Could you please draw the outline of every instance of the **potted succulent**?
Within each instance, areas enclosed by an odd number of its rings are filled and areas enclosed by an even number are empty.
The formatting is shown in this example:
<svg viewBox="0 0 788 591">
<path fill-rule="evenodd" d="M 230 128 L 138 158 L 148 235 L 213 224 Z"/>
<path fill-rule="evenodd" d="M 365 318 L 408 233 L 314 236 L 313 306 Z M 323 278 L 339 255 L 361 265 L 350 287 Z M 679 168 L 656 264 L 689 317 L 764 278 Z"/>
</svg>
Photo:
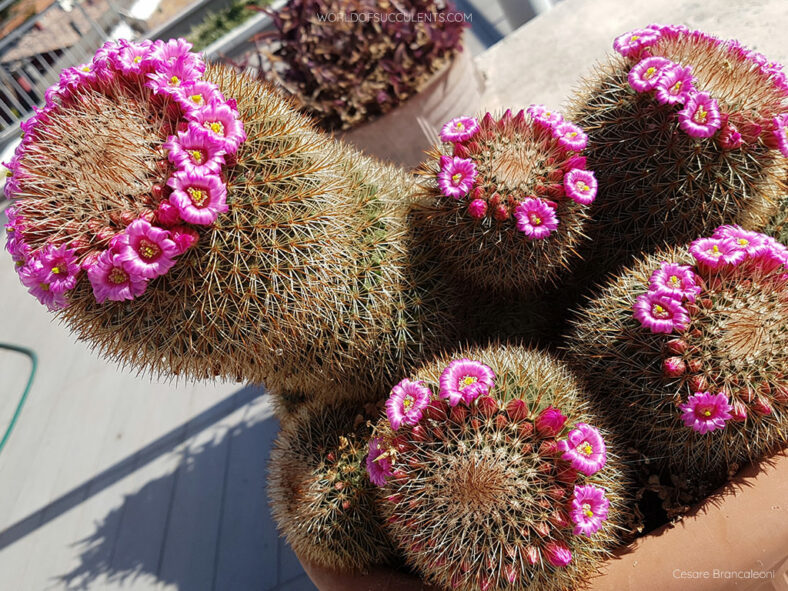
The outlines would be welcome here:
<svg viewBox="0 0 788 591">
<path fill-rule="evenodd" d="M 256 40 L 262 63 L 260 75 L 273 82 L 296 101 L 301 110 L 315 118 L 322 129 L 332 132 L 366 152 L 382 159 L 410 166 L 418 164 L 423 150 L 433 143 L 440 125 L 450 117 L 479 110 L 481 83 L 469 54 L 462 47 L 464 16 L 443 0 L 412 0 L 378 2 L 370 0 L 292 0 L 278 11 L 269 11 L 277 30 L 259 35 Z"/>
</svg>

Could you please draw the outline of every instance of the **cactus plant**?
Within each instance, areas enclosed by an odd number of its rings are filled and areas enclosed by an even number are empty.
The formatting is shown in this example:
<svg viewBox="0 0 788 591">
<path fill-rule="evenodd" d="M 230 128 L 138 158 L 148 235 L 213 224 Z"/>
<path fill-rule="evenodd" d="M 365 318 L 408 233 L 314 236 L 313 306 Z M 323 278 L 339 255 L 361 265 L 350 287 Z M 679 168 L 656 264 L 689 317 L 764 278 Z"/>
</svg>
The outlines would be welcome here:
<svg viewBox="0 0 788 591">
<path fill-rule="evenodd" d="M 406 215 L 412 184 L 406 173 L 361 156 L 322 134 L 267 86 L 222 66 L 209 65 L 197 80 L 204 66 L 184 43 L 122 43 L 101 49 L 92 63 L 65 74 L 60 84 L 49 91 L 47 106 L 25 125 L 25 140 L 11 167 L 14 203 L 11 248 L 23 281 L 58 312 L 66 324 L 105 355 L 137 369 L 197 379 L 218 377 L 262 382 L 275 391 L 287 391 L 293 396 L 320 396 L 329 384 L 344 384 L 333 392 L 368 397 L 417 360 L 427 346 L 440 346 L 453 323 L 447 320 L 450 295 L 427 263 L 431 254 L 408 233 Z M 208 142 L 200 117 L 208 124 L 235 136 Z M 47 254 L 49 248 L 65 248 L 61 264 Z M 53 277 L 65 269 L 68 282 L 55 283 Z M 180 75 L 184 88 L 167 88 Z M 199 158 L 201 171 L 197 178 L 192 158 Z M 157 55 L 171 51 L 172 61 Z"/>
<path fill-rule="evenodd" d="M 274 518 L 280 531 L 299 557 L 311 563 L 342 572 L 363 571 L 374 565 L 388 564 L 396 561 L 396 553 L 384 530 L 382 518 L 375 504 L 375 488 L 370 482 L 364 467 L 372 420 L 379 414 L 379 408 L 372 403 L 361 407 L 354 402 L 343 401 L 329 404 L 311 403 L 301 407 L 287 422 L 278 436 L 270 459 L 268 489 Z"/>
<path fill-rule="evenodd" d="M 474 289 L 521 295 L 555 279 L 573 257 L 578 246 L 583 241 L 587 207 L 594 199 L 597 187 L 594 173 L 587 170 L 582 152 L 585 146 L 585 135 L 581 129 L 541 106 L 535 105 L 514 115 L 508 110 L 498 120 L 488 113 L 481 118 L 461 117 L 449 121 L 441 132 L 442 143 L 431 150 L 418 171 L 423 179 L 419 201 L 414 208 L 414 222 L 421 227 L 425 237 L 440 253 L 442 265 L 450 275 Z"/>
<path fill-rule="evenodd" d="M 785 440 L 788 432 L 788 318 L 784 312 L 788 299 L 788 249 L 767 236 L 732 226 L 721 226 L 711 238 L 698 239 L 689 247 L 671 247 L 640 259 L 612 281 L 579 312 L 566 347 L 573 365 L 586 380 L 589 390 L 621 432 L 662 471 L 684 478 L 689 488 L 705 483 L 707 491 L 721 482 L 742 463 L 760 458 Z"/>
<path fill-rule="evenodd" d="M 780 66 L 734 40 L 725 41 L 685 27 L 654 25 L 619 36 L 613 44 L 618 53 L 586 80 L 572 102 L 571 116 L 589 134 L 588 165 L 596 172 L 600 192 L 592 211 L 593 221 L 590 232 L 593 242 L 587 258 L 595 260 L 598 272 L 627 261 L 629 257 L 667 243 L 680 246 L 709 233 L 721 224 L 738 224 L 750 230 L 763 230 L 777 197 L 783 192 L 788 150 L 784 117 L 788 110 L 788 86 Z"/>
<path fill-rule="evenodd" d="M 274 82 L 325 130 L 332 131 L 350 128 L 383 115 L 421 90 L 435 73 L 448 64 L 461 49 L 462 33 L 466 25 L 462 13 L 456 12 L 450 3 L 439 0 L 403 0 L 394 2 L 371 0 L 291 0 L 277 12 L 267 11 L 272 17 L 277 31 L 259 36 L 258 50 L 267 56 L 261 63 L 271 65 L 260 74 Z"/>
<path fill-rule="evenodd" d="M 788 243 L 788 193 L 782 196 L 778 203 L 775 215 L 771 218 L 770 222 L 765 231 L 766 233 L 775 238 L 780 242 L 784 244 Z"/>
<path fill-rule="evenodd" d="M 626 475 L 608 433 L 591 426 L 597 421 L 588 411 L 573 377 L 561 364 L 546 354 L 520 346 L 493 344 L 486 348 L 470 347 L 453 356 L 440 356 L 397 385 L 386 404 L 387 417 L 377 423 L 366 465 L 372 481 L 381 487 L 380 502 L 388 530 L 408 561 L 428 581 L 444 588 L 469 590 L 538 589 L 578 589 L 594 574 L 624 529 Z"/>
</svg>

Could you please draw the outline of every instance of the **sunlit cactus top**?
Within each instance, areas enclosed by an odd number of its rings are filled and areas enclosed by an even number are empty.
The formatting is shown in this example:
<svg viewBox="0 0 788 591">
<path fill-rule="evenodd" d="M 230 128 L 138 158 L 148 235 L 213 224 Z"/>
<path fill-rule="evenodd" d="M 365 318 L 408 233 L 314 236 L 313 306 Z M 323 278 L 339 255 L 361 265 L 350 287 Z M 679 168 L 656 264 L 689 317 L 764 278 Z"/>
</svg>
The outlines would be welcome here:
<svg viewBox="0 0 788 591">
<path fill-rule="evenodd" d="M 606 555 L 617 524 L 607 522 L 609 515 L 620 519 L 622 477 L 615 456 L 609 455 L 605 435 L 597 429 L 577 398 L 573 378 L 548 356 L 518 347 L 494 347 L 464 351 L 469 357 L 439 359 L 420 371 L 414 379 L 404 379 L 394 387 L 386 404 L 386 418 L 377 423 L 366 465 L 371 481 L 382 487 L 382 505 L 389 529 L 408 560 L 429 581 L 446 588 L 497 590 L 534 588 L 547 589 L 575 589 Z"/>
<path fill-rule="evenodd" d="M 206 66 L 185 40 L 105 43 L 90 63 L 63 70 L 59 83 L 46 90 L 46 105 L 22 125 L 23 138 L 7 168 L 10 175 L 5 187 L 6 196 L 16 201 L 9 211 L 7 248 L 11 253 L 21 280 L 31 293 L 52 310 L 68 307 L 69 293 L 83 278 L 90 282 L 97 302 L 131 300 L 144 292 L 149 280 L 166 273 L 198 238 L 196 227 L 210 225 L 227 209 L 224 170 L 246 137 L 233 102 L 225 99 L 215 84 L 202 79 Z M 91 162 L 92 171 L 85 168 L 85 162 Z"/>
<path fill-rule="evenodd" d="M 780 63 L 771 62 L 762 54 L 749 50 L 736 40 L 726 40 L 678 25 L 652 25 L 623 34 L 614 41 L 615 50 L 633 63 L 628 78 L 630 86 L 638 93 L 652 93 L 657 103 L 676 106 L 679 128 L 695 138 L 712 138 L 724 149 L 733 151 L 745 143 L 751 144 L 759 141 L 788 157 L 788 81 Z"/>
</svg>

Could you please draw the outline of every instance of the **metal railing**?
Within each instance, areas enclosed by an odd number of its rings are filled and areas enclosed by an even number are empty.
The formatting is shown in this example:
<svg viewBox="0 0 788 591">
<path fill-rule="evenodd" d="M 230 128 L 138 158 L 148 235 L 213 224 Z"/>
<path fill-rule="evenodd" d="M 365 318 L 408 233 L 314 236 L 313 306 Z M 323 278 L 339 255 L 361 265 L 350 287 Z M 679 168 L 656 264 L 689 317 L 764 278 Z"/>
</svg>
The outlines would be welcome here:
<svg viewBox="0 0 788 591">
<path fill-rule="evenodd" d="M 43 104 L 45 90 L 58 81 L 62 69 L 89 61 L 97 48 L 110 37 L 112 30 L 124 19 L 109 0 L 88 0 L 72 3 L 67 0 L 58 0 L 6 35 L 0 42 L 0 148 L 19 135 L 19 124 L 33 113 L 33 107 Z"/>
</svg>

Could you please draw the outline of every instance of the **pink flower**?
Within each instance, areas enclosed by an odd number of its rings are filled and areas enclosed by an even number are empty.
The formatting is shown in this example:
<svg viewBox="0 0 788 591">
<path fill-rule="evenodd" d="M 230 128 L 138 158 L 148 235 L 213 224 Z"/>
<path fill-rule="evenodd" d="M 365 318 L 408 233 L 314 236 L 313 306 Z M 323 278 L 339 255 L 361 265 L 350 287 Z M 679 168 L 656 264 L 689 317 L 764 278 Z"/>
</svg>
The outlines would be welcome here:
<svg viewBox="0 0 788 591">
<path fill-rule="evenodd" d="M 746 260 L 747 256 L 746 252 L 737 247 L 735 240 L 728 238 L 702 238 L 694 241 L 690 246 L 689 251 L 700 265 L 707 270 L 715 270 L 737 265 Z"/>
<path fill-rule="evenodd" d="M 539 240 L 547 238 L 558 227 L 559 222 L 554 209 L 547 204 L 544 200 L 530 197 L 523 200 L 515 209 L 515 216 L 517 229 L 522 232 L 530 239 L 535 240 Z"/>
<path fill-rule="evenodd" d="M 176 255 L 181 255 L 194 245 L 199 240 L 199 235 L 195 229 L 184 226 L 176 226 L 170 229 L 171 237 L 176 246 Z"/>
<path fill-rule="evenodd" d="M 701 290 L 697 283 L 697 277 L 690 266 L 664 262 L 661 267 L 653 272 L 649 281 L 649 291 L 668 296 L 680 301 L 685 299 L 693 303 Z"/>
<path fill-rule="evenodd" d="M 442 373 L 439 381 L 440 385 L 440 398 L 446 398 L 451 406 L 456 406 L 461 400 L 468 404 L 481 395 L 488 394 L 494 385 L 495 374 L 491 368 L 480 362 L 462 358 L 451 362 Z"/>
<path fill-rule="evenodd" d="M 719 109 L 716 101 L 712 99 L 708 93 L 702 92 L 698 92 L 690 95 L 684 107 L 678 114 L 681 129 L 687 132 L 689 136 L 701 138 L 710 137 L 720 128 L 721 120 Z"/>
<path fill-rule="evenodd" d="M 769 237 L 763 234 L 757 232 L 747 231 L 737 225 L 723 225 L 716 229 L 712 237 L 723 239 L 728 238 L 733 240 L 735 248 L 745 251 L 749 255 L 753 257 L 760 255 L 766 245 L 767 246 Z"/>
<path fill-rule="evenodd" d="M 652 90 L 656 85 L 664 71 L 674 65 L 670 60 L 660 57 L 647 57 L 634 66 L 629 73 L 628 80 L 631 87 L 638 92 L 646 92 Z"/>
<path fill-rule="evenodd" d="M 202 174 L 213 173 L 220 173 L 225 162 L 224 156 L 225 151 L 221 143 L 210 135 L 190 128 L 183 132 L 170 136 L 163 146 L 168 152 L 168 159 L 180 169 L 184 169 L 190 166 Z"/>
<path fill-rule="evenodd" d="M 479 129 L 478 121 L 472 117 L 458 117 L 451 120 L 444 125 L 440 133 L 440 137 L 443 142 L 462 142 L 474 136 Z"/>
<path fill-rule="evenodd" d="M 532 118 L 534 122 L 545 128 L 552 130 L 556 126 L 562 123 L 563 119 L 560 113 L 548 109 L 543 105 L 534 105 L 529 106 L 526 111 Z"/>
<path fill-rule="evenodd" d="M 424 408 L 430 404 L 431 392 L 422 381 L 412 381 L 404 379 L 394 387 L 386 403 L 386 413 L 393 430 L 398 430 L 401 424 L 415 425 L 421 420 Z"/>
<path fill-rule="evenodd" d="M 198 81 L 185 84 L 177 89 L 173 96 L 176 101 L 181 107 L 187 119 L 193 118 L 198 110 L 203 108 L 215 102 L 219 103 L 224 100 L 216 85 L 210 82 L 200 80 Z"/>
<path fill-rule="evenodd" d="M 567 419 L 558 409 L 552 406 L 549 406 L 540 412 L 535 421 L 535 427 L 540 434 L 546 437 L 554 437 L 558 435 L 562 429 Z"/>
<path fill-rule="evenodd" d="M 569 122 L 563 122 L 553 128 L 554 136 L 558 139 L 558 143 L 565 149 L 571 151 L 581 151 L 586 147 L 588 138 L 582 129 L 578 126 Z"/>
<path fill-rule="evenodd" d="M 131 274 L 150 279 L 165 274 L 175 263 L 174 257 L 177 256 L 177 247 L 171 239 L 168 231 L 153 226 L 144 219 L 137 219 L 128 226 L 115 247 L 118 254 L 118 260 L 122 262 L 123 268 Z"/>
<path fill-rule="evenodd" d="M 131 273 L 124 269 L 123 264 L 118 255 L 107 249 L 91 263 L 86 266 L 87 275 L 93 288 L 95 298 L 98 303 L 102 303 L 108 299 L 114 301 L 131 300 L 145 292 L 147 285 L 147 280 L 141 276 Z"/>
<path fill-rule="evenodd" d="M 40 301 L 39 302 L 46 306 L 48 310 L 55 311 L 63 309 L 67 307 L 69 303 L 66 297 L 63 293 L 56 293 L 50 289 L 46 283 L 42 283 L 31 287 L 27 290 Z"/>
<path fill-rule="evenodd" d="M 683 67 L 675 63 L 672 67 L 667 67 L 659 79 L 655 86 L 656 90 L 655 98 L 661 104 L 684 104 L 690 94 L 694 92 L 694 79 L 691 74 L 692 70 L 690 66 Z"/>
<path fill-rule="evenodd" d="M 659 31 L 653 29 L 644 28 L 637 29 L 619 36 L 614 40 L 613 47 L 619 54 L 625 57 L 635 57 L 639 55 L 642 49 L 656 43 L 660 37 Z"/>
<path fill-rule="evenodd" d="M 487 202 L 482 199 L 475 199 L 468 205 L 468 212 L 471 217 L 477 219 L 483 218 L 486 214 L 488 206 L 487 207 Z"/>
<path fill-rule="evenodd" d="M 688 402 L 678 407 L 683 411 L 682 419 L 687 427 L 691 427 L 696 431 L 702 434 L 724 428 L 726 421 L 732 418 L 731 412 L 732 408 L 726 395 L 721 392 L 713 396 L 708 392 L 701 392 L 689 397 Z"/>
<path fill-rule="evenodd" d="M 566 440 L 559 441 L 558 446 L 559 451 L 563 452 L 562 459 L 570 462 L 573 468 L 588 476 L 595 474 L 606 464 L 606 447 L 603 439 L 597 429 L 585 423 L 578 423 L 574 429 L 568 433 Z"/>
<path fill-rule="evenodd" d="M 687 311 L 682 305 L 680 300 L 676 300 L 671 296 L 660 293 L 649 292 L 638 297 L 633 307 L 634 318 L 653 333 L 671 334 L 674 330 L 683 331 L 688 327 L 690 318 Z"/>
<path fill-rule="evenodd" d="M 781 114 L 773 119 L 774 133 L 778 148 L 784 157 L 788 158 L 788 114 Z"/>
<path fill-rule="evenodd" d="M 593 172 L 576 168 L 569 171 L 564 177 L 563 181 L 566 194 L 574 201 L 582 205 L 590 205 L 594 200 L 597 194 L 598 184 Z"/>
<path fill-rule="evenodd" d="M 184 56 L 179 58 L 173 62 L 159 62 L 155 70 L 147 75 L 149 79 L 145 85 L 153 90 L 154 93 L 161 94 L 174 95 L 177 90 L 183 86 L 195 81 L 199 80 L 201 74 L 194 66 L 191 60 Z"/>
<path fill-rule="evenodd" d="M 56 294 L 61 294 L 75 287 L 80 268 L 78 264 L 75 251 L 64 245 L 59 247 L 49 244 L 36 253 L 33 257 L 41 264 L 41 271 L 38 278 L 41 284 L 47 284 L 47 289 Z"/>
<path fill-rule="evenodd" d="M 603 521 L 608 517 L 609 501 L 605 496 L 605 489 L 592 485 L 575 486 L 570 511 L 570 517 L 575 524 L 573 535 L 584 535 L 589 537 L 601 528 Z"/>
<path fill-rule="evenodd" d="M 240 145 L 247 137 L 236 111 L 227 104 L 214 103 L 193 113 L 191 122 L 189 127 L 195 129 L 202 129 L 221 144 L 228 154 L 234 154 Z"/>
<path fill-rule="evenodd" d="M 119 70 L 126 75 L 137 74 L 149 72 L 152 65 L 151 55 L 152 43 L 149 39 L 134 43 L 130 43 L 119 49 L 109 58 L 115 68 Z"/>
<path fill-rule="evenodd" d="M 172 39 L 166 42 L 159 40 L 155 41 L 152 48 L 152 58 L 159 61 L 163 64 L 173 64 L 179 60 L 183 60 L 189 63 L 190 67 L 202 74 L 205 72 L 205 64 L 197 53 L 191 52 L 192 44 L 182 38 Z"/>
<path fill-rule="evenodd" d="M 379 436 L 370 440 L 369 453 L 366 460 L 366 468 L 371 482 L 377 486 L 385 486 L 387 478 L 393 475 L 391 461 L 386 457 L 381 457 L 384 452 L 380 447 L 383 440 Z"/>
<path fill-rule="evenodd" d="M 544 551 L 545 557 L 550 564 L 556 567 L 566 567 L 572 560 L 572 554 L 568 547 L 561 542 L 551 542 L 546 545 Z"/>
<path fill-rule="evenodd" d="M 174 189 L 169 198 L 170 203 L 178 208 L 181 218 L 186 222 L 199 225 L 211 225 L 217 218 L 219 213 L 225 213 L 229 209 L 226 203 L 226 188 L 220 176 L 213 174 L 205 174 L 193 169 L 177 170 L 166 184 Z"/>
<path fill-rule="evenodd" d="M 465 159 L 457 157 L 441 156 L 440 160 L 441 170 L 438 175 L 438 183 L 443 195 L 459 199 L 467 194 L 473 186 L 477 175 L 476 164 L 470 159 Z"/>
</svg>

